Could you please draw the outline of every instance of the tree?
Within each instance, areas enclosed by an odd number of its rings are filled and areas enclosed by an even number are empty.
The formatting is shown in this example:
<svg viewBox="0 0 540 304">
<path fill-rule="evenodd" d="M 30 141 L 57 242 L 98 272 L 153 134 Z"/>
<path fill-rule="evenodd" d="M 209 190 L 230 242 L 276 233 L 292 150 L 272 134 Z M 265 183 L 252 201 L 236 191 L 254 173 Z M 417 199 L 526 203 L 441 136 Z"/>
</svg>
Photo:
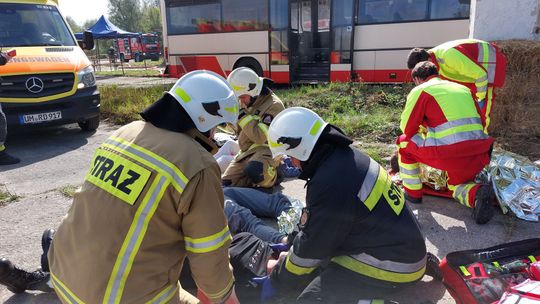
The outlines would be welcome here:
<svg viewBox="0 0 540 304">
<path fill-rule="evenodd" d="M 71 29 L 74 33 L 80 32 L 82 31 L 82 27 L 79 25 L 77 23 L 72 17 L 68 16 L 67 15 L 66 20 Z"/>
<path fill-rule="evenodd" d="M 160 13 L 160 9 L 159 6 L 155 6 L 145 1 L 142 11 L 143 18 L 142 19 L 142 30 L 144 33 L 157 32 L 162 32 L 162 21 Z"/>
<path fill-rule="evenodd" d="M 110 21 L 122 29 L 133 32 L 137 32 L 141 31 L 141 26 L 142 12 L 141 5 L 139 0 L 109 0 L 108 9 L 110 18 Z"/>
</svg>

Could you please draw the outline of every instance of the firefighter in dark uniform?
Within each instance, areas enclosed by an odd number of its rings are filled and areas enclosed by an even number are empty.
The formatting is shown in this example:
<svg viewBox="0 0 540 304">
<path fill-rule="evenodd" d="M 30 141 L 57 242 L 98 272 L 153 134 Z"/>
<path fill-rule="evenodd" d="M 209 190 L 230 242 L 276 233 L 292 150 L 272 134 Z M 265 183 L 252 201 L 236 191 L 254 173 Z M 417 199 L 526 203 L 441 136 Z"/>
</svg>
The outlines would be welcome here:
<svg viewBox="0 0 540 304">
<path fill-rule="evenodd" d="M 240 152 L 226 169 L 222 177 L 225 186 L 250 187 L 256 187 L 269 188 L 273 187 L 277 180 L 277 170 L 278 163 L 273 159 L 267 143 L 267 133 L 268 127 L 276 115 L 284 109 L 283 103 L 268 87 L 266 82 L 270 80 L 261 78 L 252 70 L 245 67 L 234 69 L 229 76 L 228 81 L 239 97 L 242 108 L 237 127 Z"/>
<path fill-rule="evenodd" d="M 300 302 L 355 303 L 364 299 L 381 299 L 390 292 L 412 284 L 421 279 L 426 271 L 427 256 L 425 242 L 414 216 L 405 203 L 403 192 L 392 182 L 388 174 L 377 162 L 358 150 L 349 146 L 353 142 L 344 135 L 340 129 L 323 121 L 316 113 L 308 109 L 296 107 L 284 110 L 274 119 L 269 129 L 269 144 L 274 157 L 283 154 L 291 156 L 303 168 L 300 178 L 307 181 L 306 207 L 303 211 L 299 227 L 299 231 L 287 256 L 281 259 L 268 277 L 258 280 L 263 286 L 263 298 L 269 298 L 278 291 L 285 294 L 294 292 Z"/>
</svg>

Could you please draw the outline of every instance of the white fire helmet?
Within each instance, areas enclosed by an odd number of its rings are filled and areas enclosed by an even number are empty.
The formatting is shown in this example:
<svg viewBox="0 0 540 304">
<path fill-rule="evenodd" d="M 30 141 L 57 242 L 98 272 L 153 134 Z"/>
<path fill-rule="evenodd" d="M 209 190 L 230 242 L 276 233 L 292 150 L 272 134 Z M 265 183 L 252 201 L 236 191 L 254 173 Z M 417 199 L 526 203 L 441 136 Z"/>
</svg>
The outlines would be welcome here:
<svg viewBox="0 0 540 304">
<path fill-rule="evenodd" d="M 226 80 L 221 76 L 213 72 L 204 70 L 198 70 L 186 74 L 178 80 L 169 92 L 182 106 L 193 121 L 197 129 L 202 132 L 206 132 L 220 124 L 225 123 L 236 123 L 239 112 L 239 103 L 238 98 Z"/>
<path fill-rule="evenodd" d="M 316 143 L 327 124 L 318 114 L 306 108 L 299 107 L 288 108 L 281 112 L 275 117 L 270 126 L 268 132 L 268 141 L 273 157 L 280 155 L 287 155 L 295 158 L 301 161 L 306 161 L 310 156 Z"/>
<path fill-rule="evenodd" d="M 259 77 L 254 71 L 249 68 L 245 67 L 241 67 L 232 71 L 228 76 L 227 80 L 230 84 L 238 96 L 247 95 L 254 97 L 260 95 L 263 85 L 263 78 Z"/>
</svg>

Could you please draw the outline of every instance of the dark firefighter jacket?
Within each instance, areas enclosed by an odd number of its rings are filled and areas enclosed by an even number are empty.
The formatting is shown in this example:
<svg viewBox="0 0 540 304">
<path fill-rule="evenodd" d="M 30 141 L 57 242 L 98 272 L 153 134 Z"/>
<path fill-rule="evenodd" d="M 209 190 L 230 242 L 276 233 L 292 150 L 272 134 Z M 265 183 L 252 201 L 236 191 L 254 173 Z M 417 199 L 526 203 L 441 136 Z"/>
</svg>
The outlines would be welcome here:
<svg viewBox="0 0 540 304">
<path fill-rule="evenodd" d="M 306 285 L 317 269 L 321 270 L 329 263 L 334 263 L 356 273 L 361 280 L 375 280 L 379 283 L 391 286 L 418 281 L 425 274 L 426 250 L 424 240 L 413 214 L 405 204 L 404 195 L 400 188 L 391 182 L 389 175 L 379 164 L 363 153 L 349 146 L 352 142 L 335 127 L 329 125 L 321 136 L 309 160 L 303 164 L 303 172 L 300 178 L 307 180 L 306 208 L 302 215 L 299 232 L 287 257 L 281 260 L 271 274 L 272 281 L 279 287 L 296 288 Z"/>
</svg>

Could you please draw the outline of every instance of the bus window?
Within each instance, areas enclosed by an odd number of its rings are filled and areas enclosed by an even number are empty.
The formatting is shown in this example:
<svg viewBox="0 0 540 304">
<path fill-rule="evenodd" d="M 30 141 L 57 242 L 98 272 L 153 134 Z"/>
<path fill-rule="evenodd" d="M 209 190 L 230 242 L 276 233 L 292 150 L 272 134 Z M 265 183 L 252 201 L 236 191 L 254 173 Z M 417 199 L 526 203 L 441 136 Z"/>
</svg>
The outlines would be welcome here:
<svg viewBox="0 0 540 304">
<path fill-rule="evenodd" d="M 464 18 L 468 18 L 470 14 L 470 0 L 431 0 L 430 19 L 447 19 Z"/>
<path fill-rule="evenodd" d="M 221 4 L 217 1 L 201 1 L 203 4 L 192 4 L 191 1 L 167 1 L 167 28 L 169 35 L 182 34 L 190 34 L 199 33 L 216 32 L 220 30 L 221 18 Z M 183 4 L 182 2 L 187 2 L 191 4 Z"/>
<path fill-rule="evenodd" d="M 421 20 L 425 20 L 427 17 L 428 0 L 360 0 L 359 11 L 359 20 L 360 24 L 386 23 Z"/>
<path fill-rule="evenodd" d="M 286 65 L 289 63 L 288 56 L 288 25 L 289 21 L 288 14 L 289 7 L 288 6 L 288 0 L 270 0 L 270 25 L 271 33 L 270 31 L 271 51 L 271 64 L 278 65 Z"/>
<path fill-rule="evenodd" d="M 223 20 L 223 31 L 239 31 L 260 30 L 268 29 L 268 11 L 267 0 L 222 0 Z"/>
<path fill-rule="evenodd" d="M 354 0 L 335 0 L 331 2 L 333 6 L 332 11 L 332 17 L 333 39 L 331 58 L 331 63 L 336 64 L 344 64 L 351 63 L 351 44 L 353 24 L 352 7 L 353 9 Z"/>
</svg>

